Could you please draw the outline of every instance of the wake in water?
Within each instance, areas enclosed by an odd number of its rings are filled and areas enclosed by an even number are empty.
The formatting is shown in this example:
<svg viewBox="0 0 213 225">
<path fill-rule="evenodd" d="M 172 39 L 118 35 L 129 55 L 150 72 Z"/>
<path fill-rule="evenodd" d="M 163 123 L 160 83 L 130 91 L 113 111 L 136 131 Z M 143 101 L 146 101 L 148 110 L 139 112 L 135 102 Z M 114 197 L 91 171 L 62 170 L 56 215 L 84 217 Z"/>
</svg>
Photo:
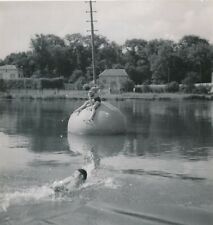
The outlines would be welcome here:
<svg viewBox="0 0 213 225">
<path fill-rule="evenodd" d="M 83 182 L 79 182 L 79 175 L 83 175 L 78 173 L 78 176 L 76 177 L 74 172 L 73 176 L 67 177 L 62 180 L 57 180 L 50 184 L 46 184 L 42 186 L 36 186 L 25 189 L 19 190 L 15 192 L 11 193 L 0 193 L 0 211 L 5 211 L 12 205 L 23 205 L 27 203 L 35 203 L 47 201 L 60 201 L 64 200 L 67 201 L 71 201 L 75 198 L 78 198 L 79 194 L 86 189 L 86 190 L 99 188 L 102 187 L 108 188 L 115 189 L 119 186 L 112 177 L 107 177 L 103 174 L 99 174 L 99 170 L 96 169 L 99 167 L 100 160 L 93 151 L 87 153 L 84 157 L 86 165 L 82 169 L 86 171 L 86 177 Z M 75 171 L 79 173 L 79 170 Z"/>
<path fill-rule="evenodd" d="M 45 185 L 41 187 L 31 187 L 31 188 L 18 191 L 17 191 L 13 193 L 7 193 L 1 194 L 0 198 L 1 200 L 0 211 L 6 211 L 10 205 L 22 205 L 28 202 L 33 202 L 48 201 L 53 200 L 55 199 L 54 194 L 54 190 L 48 186 Z"/>
<path fill-rule="evenodd" d="M 0 194 L 0 200 L 1 204 L 0 207 L 0 211 L 7 211 L 8 208 L 13 205 L 23 205 L 29 203 L 35 203 L 49 201 L 53 202 L 56 201 L 71 201 L 75 198 L 78 197 L 81 192 L 85 190 L 94 189 L 102 187 L 116 189 L 118 186 L 112 177 L 102 177 L 104 176 L 99 177 L 94 169 L 93 165 L 89 165 L 85 168 L 88 173 L 88 180 L 84 183 L 77 187 L 70 185 L 60 191 L 56 191 L 55 187 L 58 185 L 59 186 L 66 180 L 70 180 L 70 183 L 75 183 L 75 177 L 68 177 L 62 180 L 57 181 L 57 180 L 52 183 L 41 186 L 36 186 L 25 189 L 19 190 L 12 193 L 4 193 Z"/>
</svg>

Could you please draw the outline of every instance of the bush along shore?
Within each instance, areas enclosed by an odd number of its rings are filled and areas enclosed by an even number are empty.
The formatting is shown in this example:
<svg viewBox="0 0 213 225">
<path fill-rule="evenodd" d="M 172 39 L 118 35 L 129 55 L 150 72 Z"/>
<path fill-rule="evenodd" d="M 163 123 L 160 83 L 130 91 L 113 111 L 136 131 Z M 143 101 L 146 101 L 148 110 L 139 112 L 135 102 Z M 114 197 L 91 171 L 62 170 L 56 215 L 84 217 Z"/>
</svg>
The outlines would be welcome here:
<svg viewBox="0 0 213 225">
<path fill-rule="evenodd" d="M 0 92 L 0 98 L 5 99 L 28 99 L 47 100 L 62 99 L 79 100 L 83 100 L 87 99 L 87 91 L 79 90 L 69 90 L 51 89 L 35 90 L 37 89 L 32 90 L 24 89 L 12 89 L 12 90 L 4 92 Z M 126 92 L 114 94 L 103 92 L 101 95 L 102 100 L 117 100 L 119 101 L 131 99 L 154 100 L 191 100 L 195 99 L 200 100 L 213 100 L 213 95 L 211 94 L 201 94 L 183 93 L 177 92 L 179 93 L 142 93 Z"/>
<path fill-rule="evenodd" d="M 122 88 L 122 92 L 116 93 L 109 93 L 109 90 L 105 89 L 101 90 L 101 96 L 103 100 L 108 99 L 120 100 L 131 99 L 163 100 L 178 99 L 192 99 L 213 100 L 213 95 L 211 93 L 213 89 L 213 83 L 207 83 L 195 84 L 195 82 L 190 80 L 181 84 L 174 81 L 167 84 L 157 85 L 152 84 L 148 85 L 136 85 L 129 79 Z M 87 92 L 89 89 L 89 85 L 86 89 L 84 84 L 79 88 L 82 90 L 67 90 L 63 78 L 46 79 L 44 78 L 39 79 L 27 78 L 23 78 L 21 79 L 6 80 L 0 79 L 0 97 L 8 99 L 22 98 L 35 99 L 83 99 L 81 100 L 87 99 Z"/>
</svg>

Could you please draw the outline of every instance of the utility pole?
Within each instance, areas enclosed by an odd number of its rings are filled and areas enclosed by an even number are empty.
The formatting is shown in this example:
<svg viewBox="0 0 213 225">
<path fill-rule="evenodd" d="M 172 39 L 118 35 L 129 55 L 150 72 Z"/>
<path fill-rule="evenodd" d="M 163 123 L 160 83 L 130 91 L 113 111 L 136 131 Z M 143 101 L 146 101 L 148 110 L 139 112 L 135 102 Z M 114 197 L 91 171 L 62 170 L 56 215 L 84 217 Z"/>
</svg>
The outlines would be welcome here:
<svg viewBox="0 0 213 225">
<path fill-rule="evenodd" d="M 94 32 L 98 30 L 94 30 L 94 25 L 93 23 L 98 21 L 94 21 L 93 16 L 93 12 L 97 12 L 95 11 L 93 11 L 92 3 L 96 1 L 89 0 L 89 1 L 86 2 L 89 3 L 90 10 L 88 11 L 86 11 L 86 13 L 90 13 L 90 21 L 88 21 L 86 22 L 90 22 L 91 28 L 91 30 L 87 30 L 91 32 L 91 40 L 92 56 L 92 63 L 93 79 L 93 83 L 96 84 L 96 77 L 95 62 L 95 55 L 94 40 Z"/>
</svg>

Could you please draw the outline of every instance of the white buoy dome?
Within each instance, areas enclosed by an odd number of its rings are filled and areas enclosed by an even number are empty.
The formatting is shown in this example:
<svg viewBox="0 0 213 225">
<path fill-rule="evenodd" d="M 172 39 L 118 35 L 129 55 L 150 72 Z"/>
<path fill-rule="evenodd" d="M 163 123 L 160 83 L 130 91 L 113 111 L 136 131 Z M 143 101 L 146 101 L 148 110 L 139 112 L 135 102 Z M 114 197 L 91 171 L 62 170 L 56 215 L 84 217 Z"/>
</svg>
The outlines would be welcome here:
<svg viewBox="0 0 213 225">
<path fill-rule="evenodd" d="M 120 134 L 125 133 L 125 118 L 124 116 L 119 109 L 115 107 L 109 103 L 105 102 L 101 102 L 101 104 L 96 111 L 95 117 L 94 118 L 92 122 L 88 122 L 89 119 L 91 115 L 91 108 L 89 107 L 82 110 L 79 114 L 75 113 L 71 114 L 71 115 L 68 122 L 68 132 L 75 134 L 94 134 L 98 135 L 115 134 Z"/>
</svg>

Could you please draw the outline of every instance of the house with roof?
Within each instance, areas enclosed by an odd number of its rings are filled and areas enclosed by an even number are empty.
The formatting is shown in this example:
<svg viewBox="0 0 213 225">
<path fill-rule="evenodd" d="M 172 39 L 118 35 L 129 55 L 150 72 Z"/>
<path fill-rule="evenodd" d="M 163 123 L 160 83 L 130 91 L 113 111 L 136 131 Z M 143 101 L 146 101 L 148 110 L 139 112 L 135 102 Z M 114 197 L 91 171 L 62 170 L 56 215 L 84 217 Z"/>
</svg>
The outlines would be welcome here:
<svg viewBox="0 0 213 225">
<path fill-rule="evenodd" d="M 125 70 L 126 69 L 105 69 L 99 76 L 99 77 L 98 81 L 100 86 L 103 86 L 104 89 L 108 89 L 111 92 L 120 92 L 122 89 L 122 84 L 128 80 L 129 79 L 128 75 Z"/>
<path fill-rule="evenodd" d="M 21 77 L 21 71 L 19 71 L 17 67 L 14 65 L 3 65 L 5 66 L 0 66 L 0 79 L 17 79 Z"/>
</svg>

